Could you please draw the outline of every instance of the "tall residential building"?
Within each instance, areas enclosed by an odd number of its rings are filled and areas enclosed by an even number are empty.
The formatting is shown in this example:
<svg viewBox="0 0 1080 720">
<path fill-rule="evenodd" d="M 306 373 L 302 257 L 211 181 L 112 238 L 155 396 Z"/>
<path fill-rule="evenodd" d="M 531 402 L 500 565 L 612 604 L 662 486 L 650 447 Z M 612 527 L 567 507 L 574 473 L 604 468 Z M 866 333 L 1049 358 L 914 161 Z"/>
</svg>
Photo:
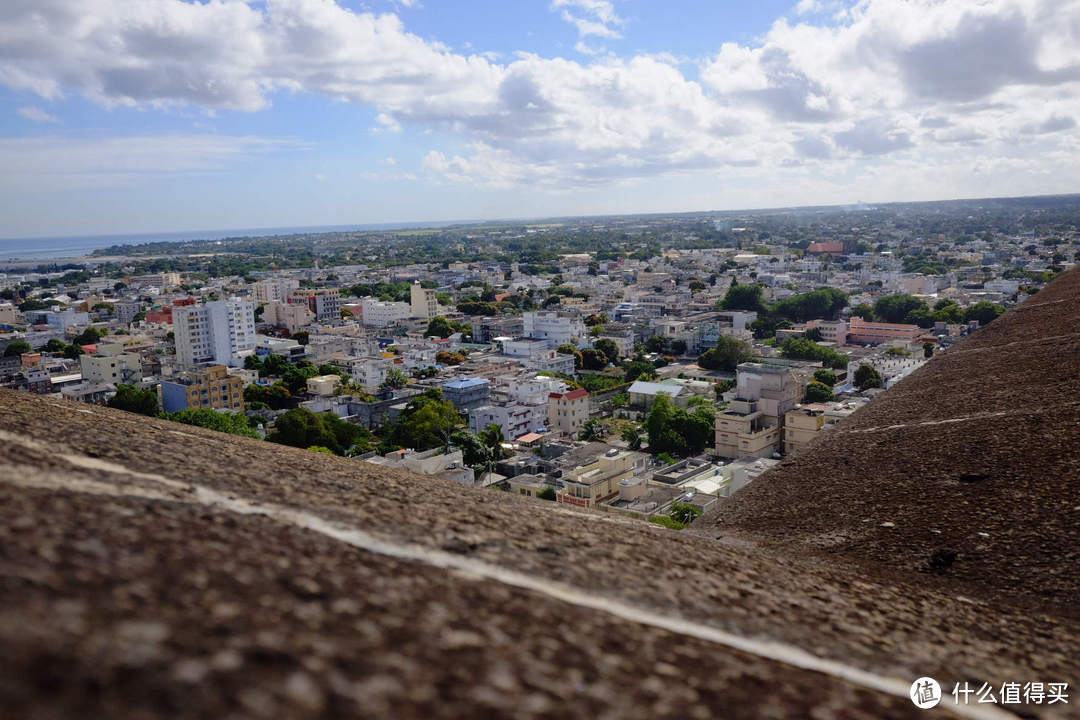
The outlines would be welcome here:
<svg viewBox="0 0 1080 720">
<path fill-rule="evenodd" d="M 317 290 L 294 290 L 288 297 L 288 303 L 305 305 L 314 313 L 316 323 L 323 325 L 341 325 L 343 321 L 341 316 L 342 304 L 339 289 L 319 289 Z"/>
<path fill-rule="evenodd" d="M 411 317 L 430 320 L 438 315 L 438 303 L 435 290 L 422 287 L 418 280 L 412 284 L 410 291 L 411 307 Z"/>
<path fill-rule="evenodd" d="M 202 305 L 192 305 L 173 308 L 173 322 L 177 360 L 182 367 L 190 367 L 202 363 L 213 362 L 231 366 L 241 366 L 244 357 L 255 351 L 255 340 L 254 306 L 251 302 L 235 300 L 210 302 Z"/>
<path fill-rule="evenodd" d="M 561 432 L 574 437 L 588 419 L 589 413 L 589 392 L 582 387 L 565 393 L 550 393 L 548 400 L 548 430 Z"/>
<path fill-rule="evenodd" d="M 255 282 L 252 286 L 252 297 L 256 303 L 286 302 L 291 292 L 299 288 L 299 280 L 292 278 L 268 278 Z"/>
<path fill-rule="evenodd" d="M 409 304 L 403 302 L 381 301 L 373 297 L 364 297 L 361 303 L 362 324 L 365 326 L 382 328 L 408 319 L 411 313 Z"/>
<path fill-rule="evenodd" d="M 195 371 L 182 373 L 172 380 L 161 382 L 161 399 L 163 409 L 167 412 L 175 412 L 187 409 L 202 409 L 206 408 L 218 410 L 242 411 L 244 407 L 243 393 L 244 383 L 242 376 L 228 375 L 228 369 L 222 365 L 215 365 Z"/>
</svg>

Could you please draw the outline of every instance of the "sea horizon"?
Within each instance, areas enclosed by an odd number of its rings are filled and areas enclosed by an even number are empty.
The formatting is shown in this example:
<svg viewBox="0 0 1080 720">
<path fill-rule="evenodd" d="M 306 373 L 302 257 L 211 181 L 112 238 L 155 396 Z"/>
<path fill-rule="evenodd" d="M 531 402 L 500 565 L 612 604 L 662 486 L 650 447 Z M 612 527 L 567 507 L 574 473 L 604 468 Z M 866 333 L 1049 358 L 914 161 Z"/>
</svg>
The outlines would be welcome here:
<svg viewBox="0 0 1080 720">
<path fill-rule="evenodd" d="M 360 231 L 395 230 L 418 228 L 425 229 L 447 227 L 459 224 L 479 221 L 455 220 L 451 221 L 441 221 L 299 226 L 164 232 L 18 238 L 0 238 L 0 262 L 7 261 L 49 260 L 84 257 L 97 250 L 116 245 L 135 247 L 148 243 L 218 240 L 229 238 L 244 238 L 294 234 Z"/>
</svg>

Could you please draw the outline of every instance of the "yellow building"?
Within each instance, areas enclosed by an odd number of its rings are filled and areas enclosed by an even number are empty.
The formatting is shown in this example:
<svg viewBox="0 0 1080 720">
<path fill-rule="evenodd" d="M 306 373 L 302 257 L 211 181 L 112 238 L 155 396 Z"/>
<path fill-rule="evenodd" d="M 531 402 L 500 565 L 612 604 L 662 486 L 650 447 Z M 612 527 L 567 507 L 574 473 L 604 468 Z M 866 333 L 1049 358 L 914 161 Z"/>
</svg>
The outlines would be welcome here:
<svg viewBox="0 0 1080 720">
<path fill-rule="evenodd" d="M 735 399 L 728 409 L 717 414 L 715 422 L 715 447 L 717 455 L 732 459 L 746 457 L 770 457 L 781 449 L 782 441 L 778 419 L 761 411 L 757 400 Z"/>
<path fill-rule="evenodd" d="M 181 373 L 172 381 L 162 381 L 161 386 L 161 394 L 162 406 L 167 413 L 187 409 L 201 409 L 206 408 L 220 410 L 243 411 L 244 407 L 243 391 L 245 383 L 241 377 L 228 374 L 228 368 L 223 365 L 215 365 L 198 370 Z"/>
<path fill-rule="evenodd" d="M 784 438 L 784 454 L 788 455 L 806 446 L 817 437 L 826 424 L 825 406 L 816 404 L 812 404 L 799 407 L 788 411 L 785 415 Z"/>
<path fill-rule="evenodd" d="M 557 494 L 557 501 L 582 507 L 595 507 L 598 503 L 619 493 L 619 481 L 632 476 L 636 466 L 636 453 L 611 449 L 601 456 L 573 469 L 563 478 L 566 487 Z"/>
</svg>

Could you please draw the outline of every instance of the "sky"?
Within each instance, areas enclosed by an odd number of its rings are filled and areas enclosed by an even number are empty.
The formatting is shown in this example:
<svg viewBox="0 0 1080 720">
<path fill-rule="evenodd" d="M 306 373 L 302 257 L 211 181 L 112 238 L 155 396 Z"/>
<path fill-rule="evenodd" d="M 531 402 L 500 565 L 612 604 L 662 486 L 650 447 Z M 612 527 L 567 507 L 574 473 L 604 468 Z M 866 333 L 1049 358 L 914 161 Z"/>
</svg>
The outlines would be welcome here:
<svg viewBox="0 0 1080 720">
<path fill-rule="evenodd" d="M 111 234 L 264 227 L 690 211 L 1080 192 L 1080 0 L 813 0 L 738 2 L 712 0 L 3 0 L 0 4 L 0 237 Z"/>
</svg>

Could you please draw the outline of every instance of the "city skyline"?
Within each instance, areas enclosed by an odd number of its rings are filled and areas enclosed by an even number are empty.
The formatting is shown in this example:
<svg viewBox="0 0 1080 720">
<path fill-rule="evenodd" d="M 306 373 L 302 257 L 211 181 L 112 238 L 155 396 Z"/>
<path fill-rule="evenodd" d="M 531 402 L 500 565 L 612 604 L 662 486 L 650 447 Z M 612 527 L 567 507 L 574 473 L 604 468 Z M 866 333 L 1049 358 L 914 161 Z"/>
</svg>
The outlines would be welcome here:
<svg viewBox="0 0 1080 720">
<path fill-rule="evenodd" d="M 0 159 L 3 163 L 0 238 L 244 228 L 668 212 L 1068 193 L 1077 188 L 1075 84 L 1080 77 L 1074 3 L 1018 2 L 795 2 L 700 8 L 671 2 L 663 9 L 636 0 L 557 0 L 504 7 L 497 3 L 352 2 L 325 0 L 194 3 L 160 0 L 133 8 L 118 1 L 7 3 L 0 13 L 6 55 L 0 62 Z"/>
</svg>

